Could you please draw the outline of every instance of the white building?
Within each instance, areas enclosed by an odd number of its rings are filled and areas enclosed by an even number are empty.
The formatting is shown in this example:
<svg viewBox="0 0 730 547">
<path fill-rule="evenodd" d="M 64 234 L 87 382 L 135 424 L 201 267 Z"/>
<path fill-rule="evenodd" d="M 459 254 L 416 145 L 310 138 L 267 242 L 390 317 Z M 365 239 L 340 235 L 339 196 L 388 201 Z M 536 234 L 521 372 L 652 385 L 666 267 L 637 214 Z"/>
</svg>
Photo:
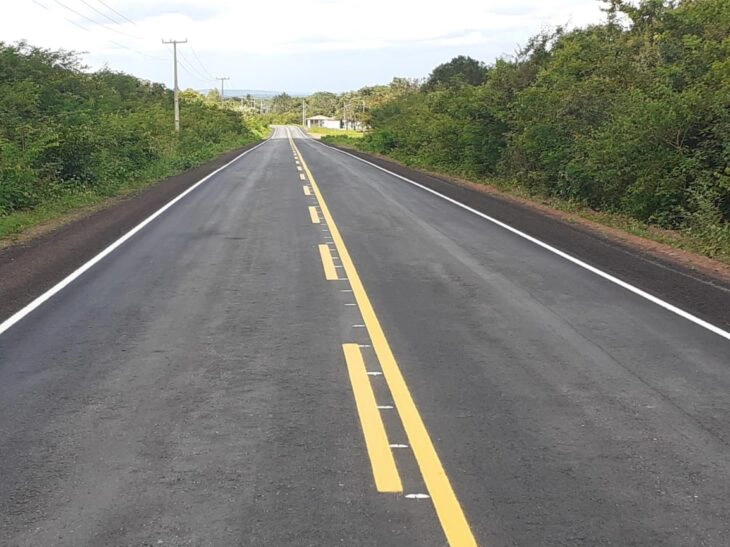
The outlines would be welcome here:
<svg viewBox="0 0 730 547">
<path fill-rule="evenodd" d="M 325 116 L 321 115 L 318 115 L 306 118 L 306 128 L 319 127 L 331 129 L 341 129 L 341 121 L 338 119 Z"/>
</svg>

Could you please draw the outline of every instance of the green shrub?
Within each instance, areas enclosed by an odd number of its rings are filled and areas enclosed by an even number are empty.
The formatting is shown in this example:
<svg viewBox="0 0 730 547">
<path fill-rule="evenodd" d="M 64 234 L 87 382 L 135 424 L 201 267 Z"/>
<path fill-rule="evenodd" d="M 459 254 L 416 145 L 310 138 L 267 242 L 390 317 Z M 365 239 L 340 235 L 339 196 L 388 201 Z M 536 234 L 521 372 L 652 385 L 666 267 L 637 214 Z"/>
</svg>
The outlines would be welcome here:
<svg viewBox="0 0 730 547">
<path fill-rule="evenodd" d="M 229 148 L 255 140 L 260 135 L 252 130 L 239 113 L 208 103 L 199 96 L 185 92 L 181 101 L 182 131 L 178 135 L 172 129 L 172 92 L 157 84 L 150 84 L 128 75 L 104 70 L 94 73 L 84 72 L 75 54 L 32 47 L 25 43 L 10 45 L 0 43 L 0 215 L 32 210 L 49 201 L 61 199 L 65 196 L 113 195 L 125 186 L 135 186 L 155 175 L 159 176 L 196 165 Z"/>
</svg>

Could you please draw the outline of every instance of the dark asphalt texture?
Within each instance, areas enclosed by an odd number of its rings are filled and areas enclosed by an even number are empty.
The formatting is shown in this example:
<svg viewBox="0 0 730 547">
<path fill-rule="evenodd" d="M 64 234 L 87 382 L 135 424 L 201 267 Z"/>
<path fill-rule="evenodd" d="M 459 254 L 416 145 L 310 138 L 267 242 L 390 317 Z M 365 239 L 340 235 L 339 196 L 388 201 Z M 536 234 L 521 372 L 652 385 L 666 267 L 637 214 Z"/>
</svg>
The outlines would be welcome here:
<svg viewBox="0 0 730 547">
<path fill-rule="evenodd" d="M 376 493 L 341 348 L 346 342 L 368 343 L 357 309 L 339 282 L 325 281 L 317 248 L 326 233 L 311 222 L 288 140 L 275 137 L 192 192 L 99 264 L 0 337 L 0 544 L 9 545 L 442 545 L 446 542 L 430 501 Z M 730 533 L 730 342 L 439 198 L 312 140 L 296 139 L 346 243 L 474 533 L 481 545 L 726 545 Z M 408 449 L 396 455 L 407 493 L 424 492 L 424 484 Z M 403 442 L 399 421 L 392 414 L 384 419 L 391 441 Z M 696 281 L 722 298 L 724 290 Z M 388 391 L 372 379 L 380 399 Z"/>
<path fill-rule="evenodd" d="M 10 315 L 31 301 L 131 229 L 202 178 L 257 144 L 253 143 L 221 155 L 213 161 L 168 178 L 161 182 L 133 194 L 110 207 L 104 208 L 25 243 L 0 249 L 0 320 Z"/>
<path fill-rule="evenodd" d="M 726 330 L 730 328 L 730 284 L 725 280 L 650 254 L 629 244 L 601 234 L 586 227 L 541 214 L 540 212 L 496 195 L 478 192 L 432 175 L 415 170 L 386 159 L 350 149 L 347 152 L 403 176 L 488 215 L 582 260 L 682 309 L 689 310 L 695 315 Z"/>
</svg>

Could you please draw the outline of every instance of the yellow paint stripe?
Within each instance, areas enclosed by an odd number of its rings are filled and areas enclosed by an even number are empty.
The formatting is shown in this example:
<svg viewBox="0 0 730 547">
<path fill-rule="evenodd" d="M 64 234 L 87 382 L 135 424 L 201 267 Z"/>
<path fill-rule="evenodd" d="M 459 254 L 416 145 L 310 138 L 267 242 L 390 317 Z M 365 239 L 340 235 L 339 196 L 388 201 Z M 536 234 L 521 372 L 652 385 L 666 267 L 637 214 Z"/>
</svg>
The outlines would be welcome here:
<svg viewBox="0 0 730 547">
<path fill-rule="evenodd" d="M 309 212 L 311 219 L 312 223 L 317 224 L 321 223 L 320 222 L 320 218 L 318 213 L 315 207 L 311 206 L 309 206 Z"/>
<path fill-rule="evenodd" d="M 343 344 L 343 348 L 357 408 L 374 477 L 376 487 L 379 492 L 387 492 L 398 493 L 403 491 L 402 485 L 382 419 L 360 350 L 357 344 Z"/>
<path fill-rule="evenodd" d="M 326 280 L 338 280 L 338 275 L 336 271 L 329 247 L 325 244 L 320 244 L 319 249 L 324 270 Z"/>
<path fill-rule="evenodd" d="M 308 196 L 312 196 L 310 188 L 307 186 L 303 186 L 303 190 L 305 195 Z"/>
<path fill-rule="evenodd" d="M 476 546 L 476 542 L 464 513 L 453 489 L 395 358 L 347 249 L 318 186 L 300 152 L 290 137 L 291 146 L 299 155 L 332 236 L 369 334 L 411 446 L 447 539 L 451 546 Z"/>
</svg>

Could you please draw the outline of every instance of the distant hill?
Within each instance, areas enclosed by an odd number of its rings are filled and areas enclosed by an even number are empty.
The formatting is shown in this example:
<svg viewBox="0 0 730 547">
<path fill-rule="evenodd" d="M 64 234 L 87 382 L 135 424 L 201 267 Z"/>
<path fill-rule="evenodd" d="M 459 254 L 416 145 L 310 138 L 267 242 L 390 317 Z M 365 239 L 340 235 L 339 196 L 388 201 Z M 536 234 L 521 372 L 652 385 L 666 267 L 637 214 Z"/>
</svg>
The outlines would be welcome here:
<svg viewBox="0 0 730 547">
<path fill-rule="evenodd" d="M 246 95 L 250 95 L 255 98 L 268 99 L 273 98 L 273 97 L 282 93 L 282 91 L 261 90 L 241 89 L 224 89 L 224 96 L 229 97 L 245 97 Z M 310 95 L 310 93 L 303 93 L 287 92 L 290 96 L 297 97 L 305 97 Z M 198 90 L 200 93 L 207 94 L 211 89 L 201 89 L 203 90 Z"/>
</svg>

